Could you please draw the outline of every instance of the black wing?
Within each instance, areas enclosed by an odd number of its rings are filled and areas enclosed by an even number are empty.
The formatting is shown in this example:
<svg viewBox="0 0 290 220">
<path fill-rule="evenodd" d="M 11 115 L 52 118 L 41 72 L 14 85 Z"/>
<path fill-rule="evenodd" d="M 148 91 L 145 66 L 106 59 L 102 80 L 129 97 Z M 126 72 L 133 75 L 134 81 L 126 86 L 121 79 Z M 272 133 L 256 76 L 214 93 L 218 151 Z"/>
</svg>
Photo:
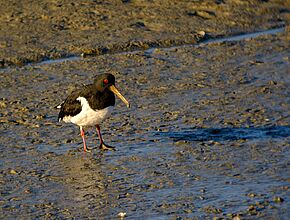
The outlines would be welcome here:
<svg viewBox="0 0 290 220">
<path fill-rule="evenodd" d="M 74 116 L 81 112 L 82 108 L 81 106 L 81 102 L 76 99 L 80 96 L 80 92 L 79 91 L 75 91 L 67 97 L 65 101 L 60 105 L 60 111 L 58 117 L 58 121 L 60 121 L 66 116 Z"/>
</svg>

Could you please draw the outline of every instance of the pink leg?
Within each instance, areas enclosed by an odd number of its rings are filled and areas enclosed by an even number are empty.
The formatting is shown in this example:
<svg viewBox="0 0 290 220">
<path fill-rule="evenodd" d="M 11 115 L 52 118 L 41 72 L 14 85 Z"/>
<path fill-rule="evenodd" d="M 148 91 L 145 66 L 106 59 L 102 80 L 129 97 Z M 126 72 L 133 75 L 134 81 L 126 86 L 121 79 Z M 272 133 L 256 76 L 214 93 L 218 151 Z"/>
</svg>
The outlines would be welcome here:
<svg viewBox="0 0 290 220">
<path fill-rule="evenodd" d="M 114 147 L 106 145 L 103 140 L 102 137 L 100 129 L 100 126 L 98 125 L 96 125 L 97 133 L 98 131 L 98 136 L 100 140 L 100 144 L 99 148 L 103 150 L 113 150 L 114 152 L 115 148 Z"/>
<path fill-rule="evenodd" d="M 100 139 L 100 144 L 102 145 L 104 143 L 102 137 L 100 130 L 100 126 L 98 125 L 96 125 L 96 127 L 99 139 Z"/>
<path fill-rule="evenodd" d="M 85 133 L 83 128 L 81 126 L 80 129 L 83 142 L 84 147 L 84 151 L 86 152 L 90 152 L 89 151 L 86 145 L 85 137 Z"/>
</svg>

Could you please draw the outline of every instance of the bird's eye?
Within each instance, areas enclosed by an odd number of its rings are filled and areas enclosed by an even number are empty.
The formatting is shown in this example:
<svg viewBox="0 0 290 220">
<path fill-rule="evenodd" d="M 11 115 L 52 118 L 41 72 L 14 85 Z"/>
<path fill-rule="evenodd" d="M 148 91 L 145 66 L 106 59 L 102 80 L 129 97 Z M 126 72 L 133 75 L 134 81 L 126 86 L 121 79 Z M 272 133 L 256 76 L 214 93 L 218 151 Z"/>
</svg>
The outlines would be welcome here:
<svg viewBox="0 0 290 220">
<path fill-rule="evenodd" d="M 105 79 L 103 80 L 104 84 L 108 84 L 108 79 Z"/>
</svg>

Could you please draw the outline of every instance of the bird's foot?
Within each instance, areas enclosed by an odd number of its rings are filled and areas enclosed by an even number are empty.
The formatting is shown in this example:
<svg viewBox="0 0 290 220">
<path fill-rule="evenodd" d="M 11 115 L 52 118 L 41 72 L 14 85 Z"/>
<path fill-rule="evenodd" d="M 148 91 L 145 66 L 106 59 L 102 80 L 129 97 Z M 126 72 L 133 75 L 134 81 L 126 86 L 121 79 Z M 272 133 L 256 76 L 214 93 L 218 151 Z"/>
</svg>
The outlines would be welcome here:
<svg viewBox="0 0 290 220">
<path fill-rule="evenodd" d="M 99 147 L 101 150 L 105 150 L 105 151 L 109 150 L 112 151 L 116 151 L 115 147 L 110 146 L 105 144 L 106 143 L 101 143 Z"/>
<path fill-rule="evenodd" d="M 84 152 L 92 152 L 92 149 L 87 147 L 85 147 L 84 150 Z"/>
</svg>

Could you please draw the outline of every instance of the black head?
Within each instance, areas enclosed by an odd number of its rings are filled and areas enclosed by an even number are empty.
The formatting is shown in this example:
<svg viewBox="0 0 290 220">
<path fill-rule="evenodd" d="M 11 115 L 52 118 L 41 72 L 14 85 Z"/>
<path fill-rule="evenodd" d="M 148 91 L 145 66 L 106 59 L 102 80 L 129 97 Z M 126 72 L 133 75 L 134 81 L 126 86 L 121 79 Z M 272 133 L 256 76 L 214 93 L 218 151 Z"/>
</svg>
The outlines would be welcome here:
<svg viewBox="0 0 290 220">
<path fill-rule="evenodd" d="M 126 99 L 118 90 L 115 86 L 115 78 L 112 74 L 106 73 L 107 74 L 102 74 L 98 76 L 97 77 L 94 82 L 94 84 L 96 87 L 97 91 L 104 93 L 111 92 L 118 96 L 127 106 L 128 107 L 130 107 L 130 105 L 128 101 Z"/>
<path fill-rule="evenodd" d="M 95 85 L 97 90 L 101 92 L 102 92 L 110 87 L 110 86 L 115 85 L 115 79 L 114 75 L 107 73 L 105 74 L 98 75 L 94 81 L 94 85 Z"/>
</svg>

